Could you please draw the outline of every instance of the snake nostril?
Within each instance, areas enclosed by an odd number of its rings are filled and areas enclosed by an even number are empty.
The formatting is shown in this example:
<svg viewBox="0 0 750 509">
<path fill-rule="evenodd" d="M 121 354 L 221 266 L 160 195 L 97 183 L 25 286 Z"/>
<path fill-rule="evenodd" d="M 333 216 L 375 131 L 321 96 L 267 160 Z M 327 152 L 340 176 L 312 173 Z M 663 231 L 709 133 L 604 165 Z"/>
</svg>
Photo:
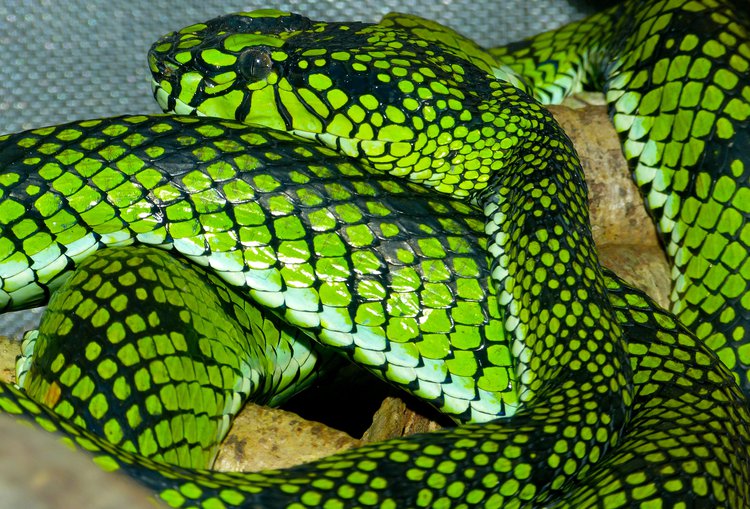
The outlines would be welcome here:
<svg viewBox="0 0 750 509">
<path fill-rule="evenodd" d="M 167 78 L 171 76 L 176 73 L 178 69 L 178 65 L 169 61 L 163 61 L 161 67 L 161 71 L 164 77 Z"/>
<path fill-rule="evenodd" d="M 151 52 L 149 55 L 149 65 L 152 73 L 155 79 L 169 79 L 175 74 L 176 74 L 179 68 L 178 64 L 166 59 L 158 57 Z"/>
</svg>

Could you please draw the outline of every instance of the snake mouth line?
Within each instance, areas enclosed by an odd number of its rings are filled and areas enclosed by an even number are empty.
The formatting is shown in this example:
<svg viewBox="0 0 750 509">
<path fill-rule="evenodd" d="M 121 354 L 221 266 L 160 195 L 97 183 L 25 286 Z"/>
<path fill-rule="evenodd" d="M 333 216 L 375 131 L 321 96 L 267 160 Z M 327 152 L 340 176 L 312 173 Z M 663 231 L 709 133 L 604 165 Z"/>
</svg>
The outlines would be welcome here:
<svg viewBox="0 0 750 509">
<path fill-rule="evenodd" d="M 164 112 L 182 115 L 205 116 L 195 107 L 189 105 L 169 94 L 157 81 L 152 79 L 152 88 L 154 97 Z"/>
<path fill-rule="evenodd" d="M 351 157 L 357 158 L 364 154 L 377 153 L 382 155 L 388 152 L 386 147 L 398 141 L 392 140 L 377 140 L 353 138 L 327 132 L 318 132 L 294 128 L 288 124 L 286 128 L 281 130 L 292 134 L 300 138 L 315 141 L 331 149 Z M 181 115 L 208 116 L 198 108 L 190 105 L 172 95 L 156 80 L 152 78 L 151 82 L 153 95 L 163 112 Z M 383 162 L 391 159 L 386 155 Z M 262 122 L 256 125 L 264 125 Z"/>
<path fill-rule="evenodd" d="M 337 152 L 356 158 L 361 155 L 360 146 L 363 140 L 355 138 L 348 138 L 325 132 L 316 132 L 297 129 L 292 129 L 289 132 L 300 138 L 316 141 L 321 144 Z"/>
<path fill-rule="evenodd" d="M 367 157 L 374 153 L 379 155 L 372 158 L 372 162 L 391 163 L 396 158 L 388 155 L 388 147 L 395 143 L 403 143 L 403 141 L 389 140 L 379 140 L 352 138 L 327 132 L 318 132 L 294 128 L 288 124 L 286 128 L 281 130 L 294 135 L 299 138 L 314 141 L 337 152 L 353 158 Z M 156 79 L 152 79 L 151 83 L 154 98 L 165 113 L 193 116 L 208 116 L 197 107 L 191 106 L 168 92 Z M 271 127 L 261 122 L 256 125 L 278 129 L 278 127 Z M 391 174 L 399 174 L 403 172 L 390 170 Z M 407 169 L 403 171 L 404 175 L 408 173 Z"/>
</svg>

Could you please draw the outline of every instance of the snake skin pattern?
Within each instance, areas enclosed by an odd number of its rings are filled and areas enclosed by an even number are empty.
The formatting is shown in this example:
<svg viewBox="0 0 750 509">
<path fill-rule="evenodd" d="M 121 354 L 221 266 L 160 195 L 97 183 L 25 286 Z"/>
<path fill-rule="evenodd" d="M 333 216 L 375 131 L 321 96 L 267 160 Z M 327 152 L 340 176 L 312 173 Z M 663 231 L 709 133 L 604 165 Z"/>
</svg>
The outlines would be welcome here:
<svg viewBox="0 0 750 509">
<path fill-rule="evenodd" d="M 153 45 L 149 58 L 156 98 L 165 110 L 190 116 L 137 116 L 89 120 L 0 137 L 0 304 L 7 310 L 50 300 L 39 331 L 28 334 L 21 389 L 0 385 L 0 409 L 64 434 L 106 469 L 129 472 L 174 507 L 742 507 L 750 500 L 750 408 L 734 377 L 746 386 L 746 258 L 748 119 L 750 112 L 748 20 L 729 4 L 707 1 L 632 1 L 550 34 L 489 52 L 444 26 L 412 16 L 391 14 L 377 24 L 316 22 L 297 15 L 268 10 L 224 16 L 169 34 Z M 218 440 L 246 396 L 277 403 L 338 363 L 336 353 L 425 400 L 463 425 L 442 431 L 374 444 L 282 471 L 245 474 L 206 471 Z M 626 153 L 673 262 L 675 318 L 600 266 L 589 228 L 586 184 L 574 147 L 547 111 L 533 99 L 556 100 L 591 83 L 603 86 Z"/>
</svg>

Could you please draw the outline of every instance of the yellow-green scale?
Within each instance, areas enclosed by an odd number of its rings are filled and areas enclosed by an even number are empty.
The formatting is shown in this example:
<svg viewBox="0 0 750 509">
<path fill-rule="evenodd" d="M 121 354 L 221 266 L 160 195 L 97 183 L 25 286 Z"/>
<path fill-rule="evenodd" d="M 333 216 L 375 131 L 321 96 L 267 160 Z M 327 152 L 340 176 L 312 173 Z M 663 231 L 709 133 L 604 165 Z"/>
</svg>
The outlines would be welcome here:
<svg viewBox="0 0 750 509">
<path fill-rule="evenodd" d="M 492 79 L 500 74 L 486 53 L 458 35 L 452 44 L 435 43 L 454 33 L 418 18 L 392 16 L 381 25 L 314 23 L 295 15 L 267 11 L 228 17 L 187 28 L 155 46 L 150 62 L 156 81 L 156 96 L 166 109 L 227 116 L 293 132 L 365 161 L 364 166 L 338 162 L 319 171 L 307 162 L 308 186 L 346 203 L 359 200 L 357 191 L 373 187 L 343 183 L 372 170 L 412 179 L 457 196 L 472 195 L 485 209 L 489 238 L 480 234 L 476 219 L 437 229 L 421 211 L 448 210 L 452 221 L 471 209 L 427 194 L 419 188 L 377 179 L 380 190 L 404 194 L 409 207 L 378 194 L 379 207 L 360 206 L 358 211 L 342 203 L 309 215 L 263 193 L 283 192 L 302 181 L 279 174 L 246 180 L 253 200 L 242 235 L 236 235 L 224 202 L 200 176 L 183 180 L 191 199 L 170 211 L 181 227 L 167 228 L 138 220 L 161 205 L 134 192 L 115 199 L 129 225 L 124 239 L 164 244 L 214 268 L 227 280 L 249 288 L 253 298 L 389 379 L 425 397 L 434 388 L 444 392 L 432 401 L 453 414 L 460 407 L 446 401 L 459 384 L 438 384 L 434 367 L 451 365 L 444 334 L 449 334 L 451 347 L 476 344 L 447 330 L 457 301 L 451 301 L 442 280 L 427 279 L 424 268 L 434 267 L 471 237 L 484 249 L 468 256 L 499 284 L 497 296 L 485 286 L 461 285 L 468 292 L 488 290 L 477 300 L 495 324 L 501 317 L 514 338 L 509 357 L 492 333 L 484 336 L 486 351 L 467 352 L 455 365 L 471 384 L 498 391 L 496 373 L 479 374 L 489 360 L 517 359 L 524 403 L 511 419 L 373 446 L 273 475 L 175 474 L 183 480 L 164 490 L 159 469 L 146 474 L 168 502 L 179 507 L 196 498 L 206 507 L 228 503 L 337 506 L 372 505 L 446 506 L 556 503 L 563 488 L 572 501 L 617 507 L 638 504 L 680 506 L 683 498 L 728 505 L 747 497 L 747 405 L 714 355 L 650 303 L 601 272 L 586 227 L 585 191 L 573 151 L 544 113 L 513 89 Z M 655 34 L 670 23 L 675 2 L 656 2 L 645 12 L 645 22 L 630 32 L 648 54 L 661 40 Z M 47 287 L 23 256 L 5 291 L 17 298 Z M 283 147 L 254 144 L 254 157 L 230 156 L 234 163 L 255 172 L 259 164 L 288 164 Z M 101 149 L 99 155 L 129 177 L 145 169 L 128 151 L 141 141 Z M 177 143 L 189 146 L 208 136 L 232 153 L 233 134 L 208 120 L 209 134 L 176 136 Z M 180 74 L 179 66 L 193 62 L 203 69 L 233 62 L 245 65 L 210 76 Z M 53 140 L 39 146 L 42 156 L 60 153 L 64 162 L 75 163 L 77 154 Z M 331 35 L 341 46 L 332 51 L 308 38 L 298 48 L 295 38 L 309 30 L 317 36 Z M 666 120 L 637 122 L 635 132 L 666 133 Z M 100 240 L 96 235 L 82 236 L 72 251 L 80 257 Z M 361 282 L 374 300 L 353 312 Z M 385 301 L 389 327 L 370 322 Z M 55 163 L 39 172 L 50 183 L 62 174 Z M 699 472 L 694 465 L 712 450 L 718 459 Z M 196 164 L 209 164 L 212 150 L 192 151 Z M 385 269 L 396 277 L 387 283 L 368 277 Z M 248 29 L 258 22 L 257 34 L 235 35 L 227 27 Z M 164 64 L 155 57 L 175 49 L 174 61 Z M 722 136 L 730 136 L 732 125 L 716 121 Z M 129 129 L 118 123 L 107 135 L 120 136 Z M 624 103 L 650 105 L 643 97 L 628 97 Z M 311 195 L 290 196 L 290 201 L 309 204 Z M 219 26 L 219 40 L 200 38 Z M 71 222 L 77 214 L 62 210 L 59 219 Z M 216 95 L 203 102 L 209 79 Z M 632 406 L 628 365 L 635 373 Z M 703 134 L 712 124 L 699 121 L 695 132 Z M 705 50 L 716 57 L 719 46 L 707 43 Z M 25 188 L 34 196 L 42 186 L 37 182 Z M 410 340 L 400 352 L 395 346 L 405 335 Z M 688 1 L 686 10 L 700 10 L 702 4 Z M 34 229 L 28 223 L 15 228 L 21 234 Z M 241 239 L 241 254 L 227 238 Z M 117 230 L 104 243 L 123 240 Z M 320 257 L 331 258 L 327 265 L 313 266 Z M 331 153 L 317 150 L 316 164 Z M 565 71 L 570 89 L 576 73 Z M 319 242 L 321 229 L 333 243 Z M 318 188 L 320 178 L 337 180 Z M 729 18 L 716 22 L 737 28 Z M 473 400 L 470 419 L 478 420 Z M 644 148 L 633 142 L 625 150 Z"/>
<path fill-rule="evenodd" d="M 120 175 L 120 186 L 107 191 L 98 188 L 94 177 L 86 184 L 101 193 L 134 191 L 114 217 L 127 217 L 134 209 L 150 211 L 142 232 L 101 230 L 98 222 L 84 223 L 82 240 L 92 250 L 114 243 L 139 243 L 171 248 L 216 271 L 223 280 L 246 291 L 252 300 L 273 309 L 283 320 L 302 327 L 387 380 L 409 389 L 460 420 L 485 420 L 512 413 L 518 405 L 515 376 L 497 305 L 478 315 L 467 316 L 467 311 L 494 299 L 491 287 L 473 269 L 472 256 L 485 248 L 450 232 L 458 228 L 481 230 L 481 222 L 471 217 L 462 227 L 452 216 L 472 209 L 462 203 L 427 205 L 417 220 L 401 221 L 401 211 L 411 207 L 411 192 L 426 192 L 385 178 L 372 179 L 364 170 L 314 145 L 302 145 L 286 136 L 217 121 L 158 117 L 127 117 L 110 119 L 87 130 L 88 137 L 104 137 L 100 130 L 116 125 L 139 129 L 141 144 L 122 153 L 121 157 L 136 154 L 145 162 L 141 171 L 124 178 L 117 161 L 102 161 L 100 172 Z M 7 256 L 21 255 L 26 266 L 19 269 L 37 280 L 18 291 L 10 285 L 16 266 L 7 265 L 3 277 L 16 306 L 23 304 L 19 294 L 33 300 L 46 290 L 46 281 L 58 281 L 75 260 L 66 256 L 76 245 L 61 245 L 50 235 L 41 251 L 57 253 L 51 262 L 43 265 L 37 275 L 28 265 L 33 259 L 10 243 Z M 77 213 L 52 189 L 36 201 L 24 220 L 33 221 L 39 231 L 48 231 L 46 216 Z M 45 180 L 20 161 L 10 164 L 15 148 L 9 143 L 5 152 L 8 173 L 19 172 L 19 178 L 4 191 L 18 200 L 27 195 L 28 186 L 48 188 Z M 207 158 L 204 146 L 223 146 L 234 156 Z M 387 208 L 379 202 L 385 192 L 403 196 Z M 107 144 L 117 146 L 125 131 L 121 129 Z M 446 232 L 445 240 L 437 243 L 433 237 L 437 231 Z M 483 374 L 486 368 L 501 382 L 491 381 Z M 164 149 L 156 158 L 149 155 L 156 147 Z M 220 173 L 214 171 L 219 161 L 227 163 Z M 495 344 L 491 358 L 483 349 Z M 198 147 L 199 131 L 205 143 Z M 141 179 L 143 171 L 154 176 Z M 356 281 L 352 271 L 363 276 Z"/>
<path fill-rule="evenodd" d="M 583 406 L 558 407 L 545 424 L 527 422 L 528 439 L 543 445 L 569 425 L 579 461 L 545 464 L 523 451 L 516 462 L 537 480 L 529 486 L 549 482 L 556 488 L 602 454 L 593 435 L 603 435 L 614 442 L 630 404 L 630 379 L 619 329 L 614 324 L 587 224 L 586 192 L 580 165 L 567 137 L 544 110 L 521 91 L 495 79 L 492 58 L 471 42 L 448 29 L 438 30 L 431 22 L 412 17 L 389 16 L 381 25 L 308 24 L 293 15 L 278 13 L 275 27 L 264 18 L 258 20 L 258 44 L 248 54 L 259 60 L 264 55 L 265 66 L 247 73 L 238 65 L 233 89 L 245 89 L 252 105 L 273 92 L 279 99 L 263 111 L 232 102 L 230 93 L 174 92 L 175 98 L 206 115 L 226 116 L 311 138 L 357 159 L 374 172 L 415 181 L 444 194 L 469 198 L 484 208 L 491 241 L 486 248 L 494 261 L 492 274 L 512 345 L 503 357 L 514 361 L 521 401 L 527 403 L 527 419 L 540 419 L 535 413 L 541 397 L 586 401 L 587 411 L 599 416 L 597 432 L 579 435 L 573 423 L 582 421 Z M 165 81 L 176 91 L 179 80 L 213 80 L 198 64 L 205 56 L 198 45 L 183 51 L 179 42 L 187 38 L 201 38 L 201 44 L 223 47 L 225 18 L 188 31 L 169 35 L 151 51 L 157 89 Z M 447 342 L 435 342 L 427 335 L 446 313 L 430 310 L 431 322 L 419 328 L 423 357 L 452 355 Z M 399 269 L 390 283 L 393 291 L 415 287 L 416 275 Z M 494 371 L 479 379 L 480 388 L 498 388 L 506 381 Z M 396 69 L 404 69 L 415 86 L 389 87 Z M 425 303 L 409 295 L 390 309 L 400 312 Z M 594 385 L 608 388 L 598 393 L 580 391 L 578 387 L 587 379 L 595 380 Z M 450 43 L 429 44 L 423 33 L 450 35 Z M 369 245 L 371 237 L 365 230 L 351 236 L 361 249 Z M 518 496 L 522 487 L 510 479 L 504 489 L 506 496 Z M 338 58 L 331 58 L 325 45 L 336 37 Z M 175 54 L 193 53 L 183 66 L 175 63 Z M 325 80 L 309 68 L 311 56 L 315 67 L 327 69 Z M 272 54 L 262 46 L 269 36 L 277 39 Z M 169 61 L 177 68 L 163 74 L 159 68 Z M 398 370 L 389 365 L 390 378 L 401 380 Z M 252 40 L 250 20 L 237 20 L 247 24 L 248 40 Z M 392 343 L 399 342 L 396 330 L 388 338 Z M 328 95 L 338 89 L 335 105 Z M 368 358 L 354 356 L 355 361 L 367 363 Z M 317 98 L 316 104 L 305 100 L 311 95 Z M 325 110 L 315 106 L 320 102 L 327 104 Z M 293 31 L 279 30 L 287 24 Z"/>
<path fill-rule="evenodd" d="M 750 217 L 750 177 L 745 160 L 750 147 L 750 26 L 731 2 L 640 1 L 614 7 L 597 16 L 509 47 L 490 50 L 493 55 L 533 82 L 535 96 L 545 102 L 556 102 L 586 84 L 604 83 L 612 120 L 622 139 L 624 153 L 630 161 L 634 177 L 657 224 L 673 267 L 672 311 L 710 345 L 735 372 L 745 393 L 750 395 L 750 349 L 749 298 L 750 266 L 745 262 L 750 252 L 750 231 L 746 226 Z M 613 29 L 591 29 L 608 23 Z"/>
<path fill-rule="evenodd" d="M 102 249 L 84 260 L 51 300 L 35 337 L 34 355 L 23 385 L 28 394 L 70 421 L 104 437 L 120 448 L 162 461 L 193 468 L 210 467 L 219 442 L 227 430 L 231 419 L 248 396 L 256 401 L 276 403 L 305 387 L 320 374 L 318 356 L 306 339 L 274 319 L 266 316 L 216 278 L 159 249 L 140 247 Z M 294 362 L 283 362 L 283 352 L 289 352 Z M 290 381 L 296 387 L 287 391 Z"/>
<path fill-rule="evenodd" d="M 270 474 L 231 474 L 178 471 L 120 451 L 110 460 L 111 445 L 72 426 L 64 426 L 75 442 L 98 456 L 98 462 L 130 472 L 159 489 L 160 496 L 174 507 L 213 507 L 222 504 L 274 503 L 283 507 L 358 505 L 369 503 L 382 507 L 453 505 L 468 504 L 501 504 L 505 495 L 529 497 L 535 493 L 548 503 L 558 502 L 562 507 L 589 507 L 601 502 L 612 507 L 630 507 L 641 502 L 677 508 L 687 490 L 695 503 L 735 506 L 748 496 L 748 464 L 740 459 L 748 453 L 750 413 L 746 402 L 715 355 L 645 297 L 629 289 L 611 275 L 605 274 L 609 297 L 626 337 L 635 380 L 633 415 L 619 444 L 566 489 L 566 501 L 558 501 L 559 492 L 538 491 L 528 483 L 530 470 L 517 460 L 531 445 L 526 411 L 508 421 L 469 426 L 370 446 L 289 470 Z M 7 413 L 29 415 L 47 429 L 54 429 L 56 420 L 10 387 L 1 386 L 0 405 Z M 579 446 L 564 435 L 544 449 L 544 461 L 568 466 Z M 543 400 L 539 404 L 543 424 L 550 425 L 562 407 Z M 473 258 L 480 271 L 489 271 L 487 257 Z M 498 486 L 504 471 L 514 475 Z M 603 445 L 608 438 L 604 435 L 596 438 Z M 398 197 L 382 196 L 383 203 Z M 465 237 L 478 235 L 466 229 Z M 288 501 L 279 504 L 281 493 Z"/>
</svg>

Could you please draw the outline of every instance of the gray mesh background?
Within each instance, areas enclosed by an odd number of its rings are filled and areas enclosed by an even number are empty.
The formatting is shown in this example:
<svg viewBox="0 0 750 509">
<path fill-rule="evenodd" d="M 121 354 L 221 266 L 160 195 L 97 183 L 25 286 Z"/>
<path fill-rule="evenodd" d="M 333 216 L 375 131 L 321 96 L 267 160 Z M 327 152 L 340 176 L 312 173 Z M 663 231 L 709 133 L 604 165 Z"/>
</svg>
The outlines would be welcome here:
<svg viewBox="0 0 750 509">
<path fill-rule="evenodd" d="M 155 113 L 159 111 L 151 95 L 149 74 L 144 57 L 151 43 L 164 33 L 229 12 L 271 7 L 298 12 L 314 19 L 376 21 L 387 12 L 396 11 L 415 13 L 453 27 L 484 45 L 499 45 L 552 28 L 582 17 L 592 9 L 582 0 L 514 0 L 510 1 L 466 0 L 384 0 L 378 1 L 294 0 L 275 2 L 266 0 L 222 1 L 190 0 L 181 1 L 155 0 L 110 1 L 104 0 L 69 0 L 65 2 L 50 0 L 0 0 L 0 132 L 5 133 L 79 119 L 131 113 Z M 0 319 L 0 335 L 17 336 L 38 322 L 38 313 L 26 312 L 9 313 Z"/>
</svg>

